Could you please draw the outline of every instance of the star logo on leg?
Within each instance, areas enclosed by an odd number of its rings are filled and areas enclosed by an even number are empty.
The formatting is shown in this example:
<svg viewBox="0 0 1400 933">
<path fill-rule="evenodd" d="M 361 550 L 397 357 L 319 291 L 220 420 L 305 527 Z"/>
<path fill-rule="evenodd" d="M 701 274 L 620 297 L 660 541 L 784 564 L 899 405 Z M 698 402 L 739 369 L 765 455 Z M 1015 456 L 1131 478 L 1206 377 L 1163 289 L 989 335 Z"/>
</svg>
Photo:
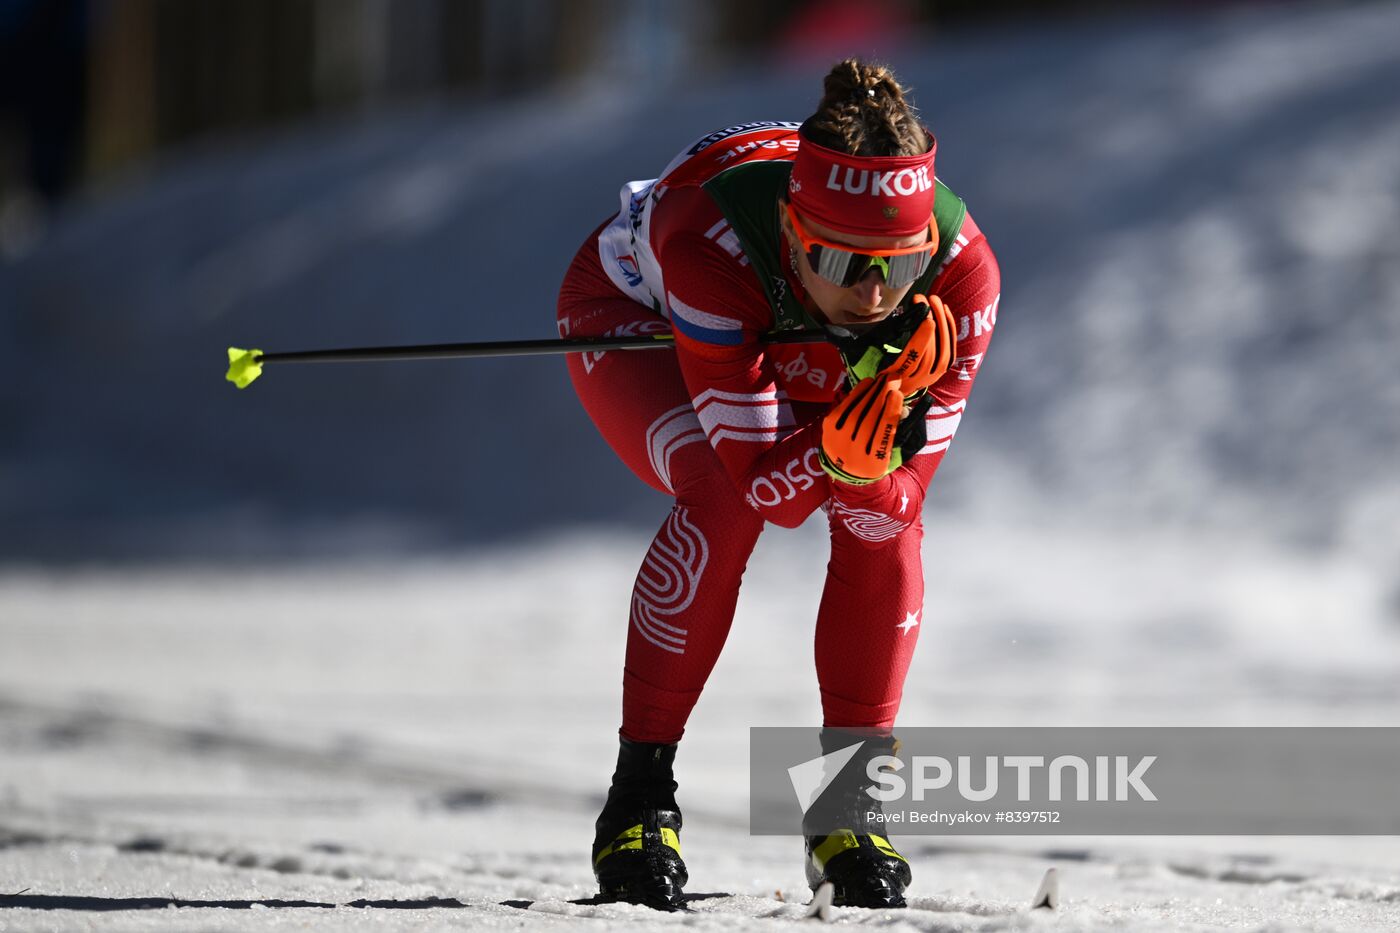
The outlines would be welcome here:
<svg viewBox="0 0 1400 933">
<path fill-rule="evenodd" d="M 896 625 L 897 628 L 901 629 L 904 635 L 908 634 L 910 630 L 920 624 L 919 616 L 922 610 L 912 613 L 907 613 L 903 622 Z"/>
</svg>

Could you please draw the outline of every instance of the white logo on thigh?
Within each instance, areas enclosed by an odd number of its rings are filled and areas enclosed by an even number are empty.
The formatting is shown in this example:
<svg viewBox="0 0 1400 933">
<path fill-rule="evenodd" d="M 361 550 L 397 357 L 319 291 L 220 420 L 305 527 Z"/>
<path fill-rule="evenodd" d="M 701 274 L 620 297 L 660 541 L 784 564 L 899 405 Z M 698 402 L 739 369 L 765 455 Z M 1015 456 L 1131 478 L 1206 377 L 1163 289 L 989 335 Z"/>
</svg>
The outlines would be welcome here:
<svg viewBox="0 0 1400 933">
<path fill-rule="evenodd" d="M 638 574 L 631 607 L 631 622 L 640 634 L 655 646 L 674 653 L 684 653 L 688 629 L 673 624 L 675 617 L 689 608 L 695 597 L 701 577 L 708 561 L 708 543 L 697 527 L 689 519 L 687 509 L 679 505 L 674 507 L 669 518 L 657 535 Z"/>
</svg>

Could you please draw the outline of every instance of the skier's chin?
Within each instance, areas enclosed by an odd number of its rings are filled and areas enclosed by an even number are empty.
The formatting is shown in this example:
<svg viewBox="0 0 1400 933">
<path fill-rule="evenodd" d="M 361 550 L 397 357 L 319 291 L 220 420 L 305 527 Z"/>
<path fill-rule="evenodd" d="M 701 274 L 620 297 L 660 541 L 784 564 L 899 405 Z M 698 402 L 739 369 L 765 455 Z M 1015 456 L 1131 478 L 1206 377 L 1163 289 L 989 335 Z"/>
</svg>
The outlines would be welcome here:
<svg viewBox="0 0 1400 933">
<path fill-rule="evenodd" d="M 878 308 L 873 311 L 844 311 L 838 309 L 834 311 L 822 309 L 822 313 L 827 319 L 828 323 L 840 326 L 871 324 L 877 323 L 888 317 L 893 309 L 889 308 Z"/>
</svg>

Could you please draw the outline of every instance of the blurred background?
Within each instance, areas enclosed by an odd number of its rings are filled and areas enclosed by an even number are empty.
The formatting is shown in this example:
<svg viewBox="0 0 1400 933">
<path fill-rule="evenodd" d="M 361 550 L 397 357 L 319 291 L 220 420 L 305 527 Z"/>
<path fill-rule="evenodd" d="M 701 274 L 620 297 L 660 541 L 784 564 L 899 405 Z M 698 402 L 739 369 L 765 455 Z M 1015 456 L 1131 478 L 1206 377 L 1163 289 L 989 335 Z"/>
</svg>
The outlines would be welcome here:
<svg viewBox="0 0 1400 933">
<path fill-rule="evenodd" d="M 576 244 L 613 209 L 622 182 L 652 176 L 693 137 L 740 120 L 802 117 L 814 108 L 825 67 L 850 52 L 893 63 L 941 140 L 940 173 L 968 201 L 1003 261 L 1005 321 L 932 504 L 939 512 L 1057 515 L 1282 535 L 1306 547 L 1347 548 L 1390 569 L 1400 557 L 1393 530 L 1400 521 L 1397 251 L 1393 3 L 1089 4 L 914 2 L 699 3 L 397 0 L 5 0 L 0 5 L 0 424 L 0 559 L 15 562 L 227 560 L 413 551 L 494 542 L 572 524 L 652 525 L 662 504 L 619 466 L 580 413 L 558 359 L 283 368 L 242 394 L 220 380 L 225 345 L 280 349 L 552 336 L 554 293 Z M 486 415 L 479 400 L 509 385 L 518 413 Z"/>
<path fill-rule="evenodd" d="M 650 178 L 697 136 L 742 121 L 807 117 L 830 64 L 850 53 L 891 63 L 939 138 L 939 175 L 968 202 L 1003 268 L 997 334 L 925 510 L 928 600 L 901 721 L 932 724 L 1395 724 L 1400 675 L 1400 2 L 681 2 L 600 0 L 0 0 L 0 890 L 87 891 L 95 875 L 125 894 L 247 892 L 250 870 L 272 891 L 313 899 L 450 891 L 468 899 L 581 897 L 592 883 L 583 853 L 612 762 L 631 580 L 670 502 L 631 477 L 585 419 L 559 358 L 272 367 L 244 392 L 223 381 L 228 345 L 268 350 L 555 337 L 554 299 L 568 261 L 629 180 Z M 742 845 L 747 726 L 810 724 L 819 714 L 809 646 L 827 552 L 824 525 L 766 532 L 747 576 L 730 642 L 692 721 L 679 767 L 699 890 L 802 890 L 800 860 Z M 1319 869 L 1315 840 L 1296 847 L 1286 871 L 1195 839 L 1166 861 L 1126 852 L 1120 839 L 1075 868 L 1112 927 L 1199 897 L 1214 921 L 1261 923 L 1248 878 L 1276 920 L 1394 904 L 1393 873 L 1368 888 L 1346 860 L 1397 865 L 1400 854 L 1344 839 Z M 979 862 L 934 846 L 917 894 L 978 889 L 1028 899 L 1040 870 L 983 845 Z M 490 852 L 505 833 L 538 855 Z"/>
<path fill-rule="evenodd" d="M 1400 3 L 1294 3 L 648 2 L 644 0 L 1 0 L 0 26 L 0 563 L 18 573 L 173 567 L 252 568 L 460 557 L 547 545 L 561 534 L 617 534 L 640 550 L 668 506 L 614 459 L 576 404 L 560 358 L 279 367 L 241 393 L 222 379 L 229 344 L 267 350 L 554 336 L 554 294 L 577 244 L 614 209 L 622 182 L 652 176 L 694 137 L 739 121 L 807 116 L 831 62 L 851 53 L 892 63 L 940 140 L 940 175 L 966 199 L 1002 261 L 1000 326 L 960 433 L 928 500 L 928 528 L 1002 529 L 989 559 L 1042 613 L 1045 595 L 1025 583 L 1043 558 L 1010 566 L 995 553 L 1057 551 L 1083 535 L 1095 569 L 1053 575 L 1083 585 L 1061 601 L 1082 607 L 1091 575 L 1126 571 L 1125 541 L 1168 542 L 1190 571 L 1152 565 L 1171 600 L 1204 589 L 1252 542 L 1269 551 L 1268 566 L 1331 568 L 1353 581 L 1344 621 L 1299 622 L 1316 639 L 1391 659 L 1400 613 L 1400 375 L 1400 42 Z M 1269 582 L 1231 583 L 1249 606 L 1313 604 Z M 782 541 L 819 550 L 823 531 L 815 523 Z M 1333 626 L 1361 621 L 1369 635 L 1339 639 Z M 1126 611 L 1173 615 L 1145 598 Z"/>
</svg>

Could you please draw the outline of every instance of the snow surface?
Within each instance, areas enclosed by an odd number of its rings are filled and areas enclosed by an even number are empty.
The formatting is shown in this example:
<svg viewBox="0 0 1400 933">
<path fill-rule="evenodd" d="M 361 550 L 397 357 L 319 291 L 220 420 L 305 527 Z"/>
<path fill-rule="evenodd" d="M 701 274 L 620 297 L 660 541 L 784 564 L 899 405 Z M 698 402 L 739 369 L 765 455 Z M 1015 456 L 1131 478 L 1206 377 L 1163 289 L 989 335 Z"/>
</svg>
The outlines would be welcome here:
<svg viewBox="0 0 1400 933">
<path fill-rule="evenodd" d="M 278 348 L 552 335 L 553 289 L 578 240 L 611 209 L 618 182 L 650 174 L 701 128 L 810 110 L 812 74 L 735 72 L 668 94 L 594 89 L 503 104 L 455 104 L 186 152 L 60 216 L 34 251 L 0 271 L 0 754 L 0 930 L 517 928 L 758 929 L 807 920 L 799 841 L 746 836 L 747 727 L 818 721 L 810 638 L 826 556 L 821 525 L 766 533 L 747 577 L 733 633 L 677 760 L 693 894 L 704 894 L 684 916 L 577 903 L 593 892 L 586 851 L 613 759 L 629 585 L 666 503 L 628 477 L 583 418 L 556 360 L 279 369 L 242 394 L 220 381 L 225 344 Z M 940 174 L 967 198 L 998 249 L 1006 279 L 997 341 L 927 510 L 929 598 L 901 718 L 908 725 L 1396 724 L 1400 687 L 1400 472 L 1400 95 L 1400 4 L 1329 4 L 1019 26 L 918 40 L 890 54 L 940 135 Z M 1400 929 L 1400 842 L 1390 837 L 903 837 L 916 874 L 907 912 L 836 911 L 837 922 L 901 930 Z M 479 417 L 475 400 L 509 378 L 532 424 Z M 1063 905 L 1054 915 L 1026 911 L 1046 868 L 1060 871 Z M 543 467 L 499 475 L 482 448 Z M 793 585 L 793 567 L 811 567 L 811 587 Z"/>
<path fill-rule="evenodd" d="M 281 570 L 16 572 L 0 579 L 7 650 L 0 658 L 0 893 L 30 892 L 0 903 L 0 922 L 12 929 L 192 929 L 514 927 L 526 920 L 606 927 L 624 916 L 643 929 L 741 929 L 801 918 L 806 900 L 799 841 L 746 836 L 747 726 L 814 722 L 818 707 L 809 645 L 816 592 L 793 597 L 791 566 L 823 566 L 824 536 L 817 526 L 764 538 L 747 579 L 732 639 L 691 724 L 678 764 L 693 893 L 734 895 L 696 900 L 690 916 L 658 916 L 636 907 L 575 904 L 593 892 L 585 850 L 612 764 L 628 587 L 645 540 L 585 531 L 493 552 L 396 565 L 381 563 Z M 1298 573 L 1292 556 L 1236 543 L 1237 561 L 1216 560 L 1226 543 L 1154 542 L 1137 567 L 1104 574 L 1122 545 L 1118 535 L 951 524 L 942 530 L 1009 559 L 960 570 L 928 562 L 934 587 L 902 719 L 918 724 L 1391 723 L 1400 686 L 1400 653 L 1364 582 L 1339 566 Z M 919 930 L 1390 929 L 1400 922 L 1400 847 L 1393 838 L 902 838 L 916 870 L 908 912 L 836 911 L 838 921 Z M 1025 911 L 1045 868 L 1060 869 L 1065 902 L 1053 918 Z M 1325 632 L 1307 623 L 1331 599 L 1347 624 Z M 1160 573 L 1196 582 L 1188 592 L 1160 590 Z M 1262 584 L 1276 603 L 1241 606 Z M 1027 575 L 1037 553 L 1055 560 Z"/>
</svg>

